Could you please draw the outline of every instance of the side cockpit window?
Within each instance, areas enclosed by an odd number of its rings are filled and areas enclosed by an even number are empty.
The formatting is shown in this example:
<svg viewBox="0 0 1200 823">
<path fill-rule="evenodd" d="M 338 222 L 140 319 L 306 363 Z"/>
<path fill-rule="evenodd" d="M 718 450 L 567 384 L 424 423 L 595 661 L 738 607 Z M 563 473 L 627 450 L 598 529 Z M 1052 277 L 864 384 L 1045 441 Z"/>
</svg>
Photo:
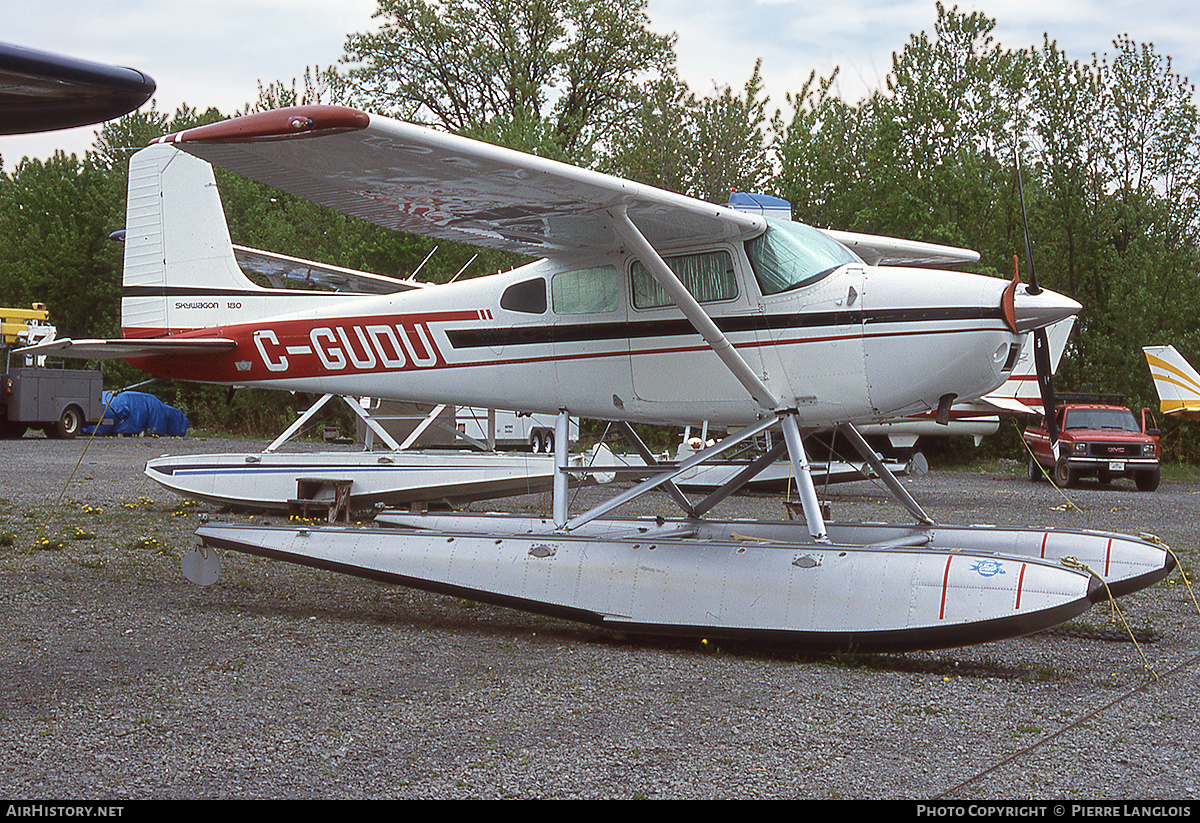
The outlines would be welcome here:
<svg viewBox="0 0 1200 823">
<path fill-rule="evenodd" d="M 705 253 L 677 256 L 664 258 L 667 264 L 697 301 L 703 303 L 734 299 L 738 296 L 737 282 L 732 257 L 726 250 Z M 642 262 L 635 260 L 632 265 L 633 303 L 636 308 L 643 309 L 662 307 L 674 303 Z"/>
<path fill-rule="evenodd" d="M 568 315 L 604 313 L 615 311 L 619 307 L 620 283 L 617 269 L 612 266 L 599 266 L 554 274 L 551 280 L 551 298 L 553 310 L 557 315 Z"/>
<path fill-rule="evenodd" d="M 537 278 L 511 285 L 503 293 L 500 300 L 500 307 L 505 310 L 519 312 L 538 314 L 545 313 L 547 309 L 546 282 L 544 278 Z"/>
</svg>

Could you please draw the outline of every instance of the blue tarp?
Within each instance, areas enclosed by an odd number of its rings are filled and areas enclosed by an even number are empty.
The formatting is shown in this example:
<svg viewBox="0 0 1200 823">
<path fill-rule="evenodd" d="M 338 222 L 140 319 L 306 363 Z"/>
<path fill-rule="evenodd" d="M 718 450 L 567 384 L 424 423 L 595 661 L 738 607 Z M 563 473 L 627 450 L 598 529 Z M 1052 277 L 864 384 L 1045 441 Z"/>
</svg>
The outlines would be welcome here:
<svg viewBox="0 0 1200 823">
<path fill-rule="evenodd" d="M 102 435 L 137 434 L 144 433 L 166 436 L 183 436 L 187 433 L 188 419 L 183 412 L 164 403 L 154 395 L 131 391 L 115 393 L 107 391 L 102 395 L 106 407 L 101 425 L 86 428 L 84 433 Z M 112 421 L 112 425 L 106 425 L 107 421 Z"/>
</svg>

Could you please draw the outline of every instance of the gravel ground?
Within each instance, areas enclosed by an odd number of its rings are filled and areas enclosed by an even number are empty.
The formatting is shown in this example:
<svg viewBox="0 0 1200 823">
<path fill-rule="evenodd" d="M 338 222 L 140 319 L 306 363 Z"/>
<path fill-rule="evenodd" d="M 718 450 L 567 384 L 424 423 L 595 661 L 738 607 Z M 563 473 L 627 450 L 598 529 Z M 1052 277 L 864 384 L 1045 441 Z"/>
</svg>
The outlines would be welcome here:
<svg viewBox="0 0 1200 823">
<path fill-rule="evenodd" d="M 0 580 L 6 604 L 0 636 L 0 797 L 123 800 L 145 798 L 643 798 L 1186 799 L 1200 796 L 1197 608 L 1180 575 L 1120 602 L 1139 644 L 1112 639 L 1108 606 L 1098 606 L 1067 630 L 933 654 L 809 656 L 786 650 L 679 642 L 628 642 L 597 629 L 236 554 L 225 555 L 222 581 L 204 590 L 184 581 L 178 566 L 202 511 L 144 480 L 142 465 L 157 454 L 260 450 L 264 444 L 224 440 L 131 438 L 0 441 L 8 481 L 0 496 Z M 1165 481 L 1156 493 L 1138 493 L 1129 481 L 1071 491 L 1075 511 L 1049 483 L 1031 484 L 1016 464 L 974 471 L 937 471 L 905 482 L 939 522 L 1064 525 L 1160 535 L 1191 569 L 1200 551 L 1199 484 Z M 909 520 L 875 484 L 836 485 L 827 494 L 837 520 Z M 782 518 L 781 494 L 733 498 L 723 514 Z M 474 508 L 547 509 L 548 495 L 533 495 Z M 212 510 L 217 519 L 246 517 Z"/>
</svg>

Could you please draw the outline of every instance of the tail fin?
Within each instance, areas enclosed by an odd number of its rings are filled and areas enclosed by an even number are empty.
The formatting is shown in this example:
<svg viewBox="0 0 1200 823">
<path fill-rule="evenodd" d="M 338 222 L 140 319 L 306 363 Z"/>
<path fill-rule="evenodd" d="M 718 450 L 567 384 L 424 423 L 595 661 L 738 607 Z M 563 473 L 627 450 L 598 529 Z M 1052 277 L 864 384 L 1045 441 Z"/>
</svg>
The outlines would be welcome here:
<svg viewBox="0 0 1200 823">
<path fill-rule="evenodd" d="M 1171 345 L 1165 346 L 1151 346 L 1143 348 L 1160 401 L 1160 411 L 1165 415 L 1192 418 L 1200 417 L 1200 375 Z"/>
<path fill-rule="evenodd" d="M 269 292 L 247 278 L 237 264 L 213 174 L 209 164 L 167 145 L 154 145 L 135 154 L 130 163 L 123 276 L 122 331 L 124 338 L 150 337 L 247 320 L 240 308 L 243 295 Z"/>
</svg>

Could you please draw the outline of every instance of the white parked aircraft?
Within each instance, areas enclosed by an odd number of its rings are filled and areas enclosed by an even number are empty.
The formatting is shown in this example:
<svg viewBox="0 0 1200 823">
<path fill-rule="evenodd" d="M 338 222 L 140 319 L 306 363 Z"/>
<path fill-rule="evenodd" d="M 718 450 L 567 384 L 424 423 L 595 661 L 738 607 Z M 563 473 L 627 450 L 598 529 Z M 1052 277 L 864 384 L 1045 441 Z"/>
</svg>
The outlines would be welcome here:
<svg viewBox="0 0 1200 823">
<path fill-rule="evenodd" d="M 936 527 L 862 440 L 854 426 L 947 409 L 1000 387 L 1018 362 L 1023 336 L 1075 314 L 1079 304 L 1060 295 L 974 274 L 906 267 L 973 263 L 975 252 L 893 239 L 829 233 L 714 205 L 598 173 L 345 108 L 303 107 L 256 114 L 163 137 L 131 162 L 120 341 L 57 341 L 55 351 L 127 358 L 153 374 L 174 379 L 558 413 L 552 519 L 497 515 L 388 515 L 389 529 L 259 528 L 209 524 L 198 531 L 207 547 L 225 547 L 634 631 L 775 639 L 817 647 L 931 648 L 990 640 L 1038 630 L 1078 615 L 1108 591 L 1117 596 L 1160 580 L 1174 565 L 1165 549 L 1143 539 L 1070 530 Z M 541 259 L 506 273 L 380 295 L 262 289 L 245 278 L 229 241 L 210 167 L 205 160 L 395 230 L 523 253 Z M 742 426 L 739 432 L 580 515 L 569 514 L 568 415 L 618 422 L 649 464 L 655 462 L 628 424 L 638 422 Z M 804 432 L 841 428 L 914 517 L 915 526 L 871 526 L 825 522 L 801 441 Z M 787 453 L 803 504 L 804 523 L 729 523 L 704 516 L 752 473 Z M 784 434 L 761 460 L 700 501 L 689 500 L 672 479 L 770 428 Z M 685 512 L 678 521 L 601 518 L 654 487 L 666 489 Z M 204 555 L 197 577 L 212 579 Z M 1084 570 L 1059 562 L 1077 557 Z"/>
</svg>

